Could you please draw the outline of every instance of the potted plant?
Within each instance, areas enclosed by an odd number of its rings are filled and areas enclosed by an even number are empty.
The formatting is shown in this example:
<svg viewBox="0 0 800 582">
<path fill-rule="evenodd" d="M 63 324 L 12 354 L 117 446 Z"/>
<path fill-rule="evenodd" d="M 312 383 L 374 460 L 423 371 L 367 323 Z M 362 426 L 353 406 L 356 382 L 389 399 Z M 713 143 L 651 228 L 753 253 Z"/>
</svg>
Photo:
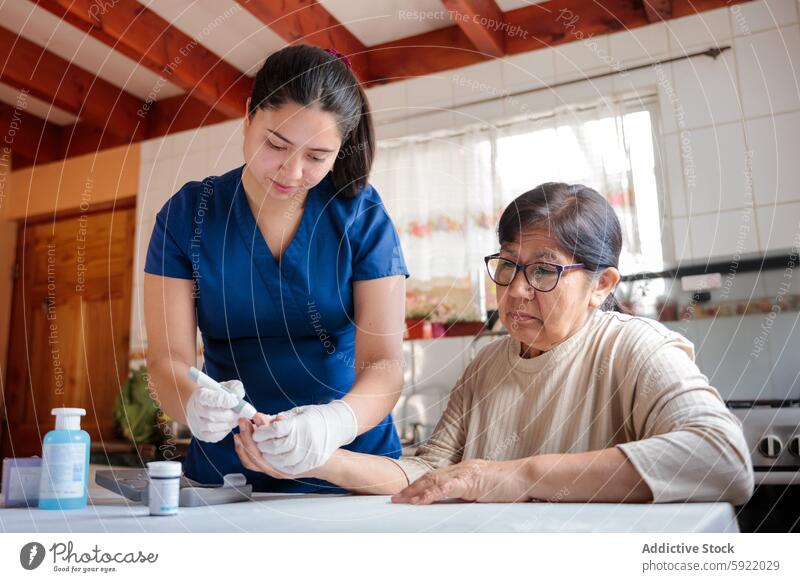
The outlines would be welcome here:
<svg viewBox="0 0 800 582">
<path fill-rule="evenodd" d="M 423 339 L 432 335 L 430 322 L 432 310 L 427 294 L 417 290 L 410 289 L 406 291 L 406 339 Z"/>
<path fill-rule="evenodd" d="M 466 336 L 474 336 L 479 334 L 483 329 L 486 323 L 480 320 L 462 319 L 457 318 L 449 320 L 445 323 L 445 335 L 449 337 Z"/>
<path fill-rule="evenodd" d="M 155 456 L 158 445 L 165 439 L 161 427 L 166 425 L 167 421 L 151 394 L 149 386 L 146 367 L 141 366 L 131 370 L 117 397 L 113 412 L 115 424 L 115 429 L 118 435 L 136 447 L 138 455 L 144 458 L 151 458 Z"/>
<path fill-rule="evenodd" d="M 411 310 L 406 317 L 406 339 L 422 339 L 425 335 L 426 323 L 429 330 L 430 329 L 429 314 L 418 310 Z"/>
</svg>

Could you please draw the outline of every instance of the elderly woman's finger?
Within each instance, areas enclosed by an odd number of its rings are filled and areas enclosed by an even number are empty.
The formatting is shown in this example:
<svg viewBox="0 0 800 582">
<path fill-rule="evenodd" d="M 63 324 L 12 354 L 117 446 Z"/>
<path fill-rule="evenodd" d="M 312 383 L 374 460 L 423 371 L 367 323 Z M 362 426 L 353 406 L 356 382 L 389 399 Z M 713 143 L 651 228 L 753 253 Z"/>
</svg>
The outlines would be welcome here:
<svg viewBox="0 0 800 582">
<path fill-rule="evenodd" d="M 248 421 L 242 419 L 239 424 L 240 431 L 239 436 L 243 447 L 254 460 L 261 459 L 261 453 L 258 449 L 257 446 L 252 437 L 254 429 L 253 425 Z"/>
<path fill-rule="evenodd" d="M 253 471 L 259 471 L 259 470 L 252 461 L 249 454 L 245 451 L 242 445 L 238 435 L 234 435 L 234 442 L 235 450 L 243 466 L 247 469 Z"/>
<path fill-rule="evenodd" d="M 459 498 L 465 494 L 467 485 L 457 468 L 447 468 L 428 473 L 391 498 L 394 503 L 428 504 L 450 498 Z"/>
<path fill-rule="evenodd" d="M 245 457 L 251 466 L 251 470 L 262 472 L 272 477 L 282 479 L 287 477 L 278 471 L 264 459 L 255 442 L 252 438 L 254 428 L 251 423 L 244 421 L 240 423 L 240 433 L 234 436 L 234 440 L 238 447 L 237 452 L 241 458 Z"/>
<path fill-rule="evenodd" d="M 239 429 L 238 440 L 243 450 L 251 459 L 251 461 L 255 461 L 253 454 L 253 449 L 251 445 L 254 445 L 252 438 L 253 427 L 251 423 L 243 419 L 241 419 L 239 423 Z"/>
<path fill-rule="evenodd" d="M 254 431 L 253 423 L 243 418 L 238 418 L 238 425 L 240 430 L 240 434 L 244 434 L 246 433 L 250 434 Z"/>
<path fill-rule="evenodd" d="M 260 412 L 255 414 L 252 420 L 253 424 L 257 427 L 263 426 L 267 426 L 272 423 L 283 418 L 279 415 L 268 415 Z"/>
<path fill-rule="evenodd" d="M 260 455 L 254 455 L 252 451 L 248 449 L 242 444 L 240 438 L 240 446 L 242 450 L 242 454 L 246 457 L 252 470 L 264 473 L 272 477 L 280 477 L 271 466 L 267 463 L 264 460 Z"/>
<path fill-rule="evenodd" d="M 259 470 L 256 466 L 255 461 L 249 451 L 245 447 L 243 443 L 240 435 L 234 435 L 235 449 L 240 458 L 248 463 L 248 467 L 252 470 Z"/>
<path fill-rule="evenodd" d="M 420 502 L 427 491 L 435 486 L 435 480 L 434 473 L 429 473 L 415 481 L 400 492 L 392 497 L 392 502 L 397 503 L 413 503 Z"/>
</svg>

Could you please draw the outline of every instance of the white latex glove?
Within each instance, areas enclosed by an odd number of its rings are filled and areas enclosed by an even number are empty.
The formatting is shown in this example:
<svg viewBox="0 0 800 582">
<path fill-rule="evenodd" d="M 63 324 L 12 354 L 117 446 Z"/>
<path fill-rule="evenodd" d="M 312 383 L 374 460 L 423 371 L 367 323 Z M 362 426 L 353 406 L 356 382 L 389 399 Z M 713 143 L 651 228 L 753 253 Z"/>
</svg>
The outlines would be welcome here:
<svg viewBox="0 0 800 582">
<path fill-rule="evenodd" d="M 328 404 L 303 406 L 278 414 L 283 418 L 268 425 L 256 428 L 252 436 L 265 461 L 281 472 L 292 475 L 301 474 L 323 465 L 338 448 L 352 442 L 357 435 L 357 419 L 351 407 L 342 400 L 336 400 Z"/>
<path fill-rule="evenodd" d="M 230 380 L 219 383 L 230 392 L 223 392 L 200 386 L 192 394 L 188 402 L 186 410 L 187 423 L 193 436 L 202 441 L 212 443 L 220 442 L 230 431 L 238 425 L 239 414 L 230 409 L 237 405 L 239 398 L 244 398 L 245 394 L 242 382 L 238 380 Z"/>
</svg>

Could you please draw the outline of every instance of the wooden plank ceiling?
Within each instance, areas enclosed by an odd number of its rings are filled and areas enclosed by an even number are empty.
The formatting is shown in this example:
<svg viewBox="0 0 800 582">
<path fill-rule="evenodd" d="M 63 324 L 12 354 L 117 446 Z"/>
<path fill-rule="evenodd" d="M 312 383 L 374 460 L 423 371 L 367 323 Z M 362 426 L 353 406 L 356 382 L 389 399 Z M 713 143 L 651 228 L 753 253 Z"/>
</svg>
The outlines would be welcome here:
<svg viewBox="0 0 800 582">
<path fill-rule="evenodd" d="M 169 8 L 151 0 L 34 0 L 30 19 L 53 15 L 61 24 L 46 43 L 33 42 L 0 18 L 0 50 L 7 56 L 0 70 L 0 83 L 12 88 L 25 98 L 43 103 L 36 111 L 18 104 L 0 103 L 0 131 L 13 132 L 12 163 L 14 168 L 48 162 L 242 116 L 256 70 L 233 66 L 236 56 L 232 48 L 221 55 L 208 48 L 212 37 L 204 30 L 192 37 L 176 25 L 177 20 L 204 3 L 183 2 L 187 7 L 179 14 L 162 17 Z M 367 44 L 361 39 L 376 32 L 368 18 L 348 18 L 344 25 L 332 12 L 363 15 L 370 11 L 363 5 L 307 0 L 227 0 L 256 19 L 258 27 L 267 27 L 283 44 L 307 43 L 347 53 L 359 78 L 368 86 L 424 75 L 572 41 L 580 35 L 600 35 L 729 5 L 745 0 L 543 0 L 536 2 L 516 0 L 435 0 L 434 5 L 440 12 L 438 26 L 404 37 L 402 27 L 419 30 L 421 18 L 398 18 L 400 2 L 389 2 L 396 15 L 391 24 L 393 40 Z M 169 85 L 177 95 L 163 96 L 155 89 L 151 95 L 138 95 L 77 64 L 74 58 L 49 47 L 67 24 L 159 78 L 153 89 Z M 217 18 L 216 47 L 221 35 L 230 35 L 234 45 L 243 33 Z M 42 117 L 41 111 L 47 104 L 70 122 L 61 124 Z M 568 28 L 564 25 L 564 14 L 574 15 Z"/>
</svg>

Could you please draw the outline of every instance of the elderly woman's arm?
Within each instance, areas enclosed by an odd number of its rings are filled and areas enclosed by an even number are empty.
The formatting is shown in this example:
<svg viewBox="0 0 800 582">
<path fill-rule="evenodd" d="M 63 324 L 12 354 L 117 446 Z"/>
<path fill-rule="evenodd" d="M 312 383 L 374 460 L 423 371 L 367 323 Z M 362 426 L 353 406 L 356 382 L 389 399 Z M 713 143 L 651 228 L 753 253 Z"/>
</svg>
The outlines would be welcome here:
<svg viewBox="0 0 800 582">
<path fill-rule="evenodd" d="M 602 450 L 580 453 L 539 455 L 512 461 L 498 462 L 471 460 L 427 474 L 395 497 L 398 502 L 427 503 L 450 497 L 489 502 L 509 502 L 526 500 L 612 502 L 728 501 L 734 504 L 744 503 L 752 494 L 753 475 L 746 444 L 738 423 L 691 359 L 691 347 L 683 338 L 661 345 L 643 364 L 634 378 L 628 379 L 632 387 L 624 405 L 628 428 L 635 440 Z M 623 385 L 630 371 L 619 370 Z"/>
<path fill-rule="evenodd" d="M 752 494 L 754 483 L 753 471 L 747 445 L 738 421 L 725 406 L 716 390 L 710 387 L 707 379 L 692 361 L 690 344 L 681 338 L 661 347 L 645 362 L 638 376 L 630 412 L 630 419 L 636 440 L 616 446 L 628 457 L 651 490 L 655 502 L 686 501 L 728 501 L 737 505 L 746 502 Z"/>
<path fill-rule="evenodd" d="M 436 469 L 449 466 L 461 460 L 469 410 L 471 383 L 474 368 L 471 364 L 466 370 L 450 395 L 446 409 L 431 437 L 419 447 L 416 455 L 396 459 L 338 449 L 325 464 L 300 475 L 285 475 L 275 470 L 263 457 L 252 437 L 253 425 L 246 421 L 240 420 L 240 433 L 234 437 L 236 451 L 245 467 L 251 470 L 265 473 L 276 478 L 316 478 L 324 480 L 355 493 L 370 494 L 397 494 L 422 475 Z M 259 419 L 259 423 L 270 421 Z"/>
<path fill-rule="evenodd" d="M 510 461 L 469 460 L 425 475 L 394 497 L 393 501 L 417 504 L 426 504 L 448 498 L 455 498 L 483 502 L 513 502 L 537 500 L 555 502 L 646 502 L 652 499 L 651 492 L 634 467 L 622 452 L 614 448 L 583 453 L 541 455 Z"/>
<path fill-rule="evenodd" d="M 424 443 L 420 445 L 415 456 L 408 456 L 395 459 L 352 452 L 341 449 L 319 470 L 315 476 L 357 493 L 385 494 L 397 494 L 423 475 L 433 470 L 453 465 L 461 460 L 466 431 L 465 427 L 469 412 L 471 381 L 475 368 L 470 366 L 466 370 L 449 397 L 448 404 L 431 437 Z"/>
</svg>

